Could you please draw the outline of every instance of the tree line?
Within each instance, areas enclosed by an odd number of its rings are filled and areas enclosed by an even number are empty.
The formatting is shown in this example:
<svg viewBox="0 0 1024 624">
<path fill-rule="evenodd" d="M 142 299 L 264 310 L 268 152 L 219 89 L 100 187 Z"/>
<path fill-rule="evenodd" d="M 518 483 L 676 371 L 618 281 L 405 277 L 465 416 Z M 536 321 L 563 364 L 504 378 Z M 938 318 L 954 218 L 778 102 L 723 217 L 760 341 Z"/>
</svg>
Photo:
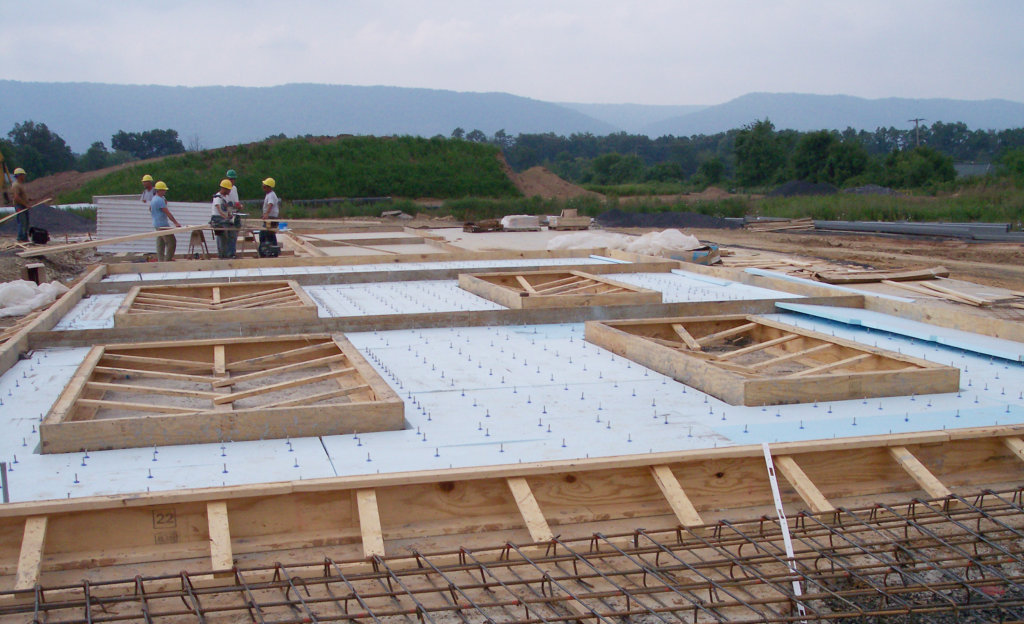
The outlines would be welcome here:
<svg viewBox="0 0 1024 624">
<path fill-rule="evenodd" d="M 509 164 L 517 171 L 542 164 L 562 177 L 581 184 L 610 185 L 663 182 L 701 186 L 728 182 L 745 187 L 762 187 L 795 180 L 832 184 L 842 188 L 872 183 L 890 187 L 917 188 L 947 182 L 955 178 L 954 162 L 1005 163 L 1020 149 L 1024 154 L 1024 128 L 1000 130 L 971 130 L 964 122 L 924 124 L 917 130 L 878 127 L 875 131 L 848 129 L 805 132 L 777 129 L 767 118 L 726 132 L 708 135 L 650 137 L 622 132 L 599 136 L 584 132 L 562 137 L 553 133 L 508 135 L 501 131 L 489 138 L 478 130 L 455 129 L 451 138 L 491 142 L 502 149 Z"/>
<path fill-rule="evenodd" d="M 175 129 L 157 129 L 140 132 L 119 131 L 111 137 L 111 150 L 101 141 L 94 142 L 84 154 L 75 154 L 62 138 L 45 124 L 29 120 L 15 125 L 7 135 L 7 139 L 0 139 L 0 146 L 5 160 L 31 172 L 32 177 L 40 177 L 70 170 L 91 171 L 135 160 L 165 156 L 185 152 L 184 147 Z"/>
</svg>

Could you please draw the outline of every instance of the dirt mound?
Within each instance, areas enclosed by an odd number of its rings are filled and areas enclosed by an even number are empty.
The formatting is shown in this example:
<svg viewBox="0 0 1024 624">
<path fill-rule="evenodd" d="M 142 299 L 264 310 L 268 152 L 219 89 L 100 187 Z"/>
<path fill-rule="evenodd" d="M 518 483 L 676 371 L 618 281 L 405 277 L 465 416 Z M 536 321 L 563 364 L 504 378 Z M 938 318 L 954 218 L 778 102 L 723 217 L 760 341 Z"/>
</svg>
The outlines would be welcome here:
<svg viewBox="0 0 1024 624">
<path fill-rule="evenodd" d="M 789 181 L 768 193 L 768 197 L 786 197 L 816 195 L 830 195 L 838 192 L 838 188 L 833 185 L 826 183 L 815 183 L 804 181 Z"/>
<path fill-rule="evenodd" d="M 603 199 L 603 195 L 590 191 L 566 181 L 542 166 L 535 166 L 521 173 L 514 172 L 505 160 L 503 155 L 499 153 L 498 160 L 504 172 L 525 197 L 539 196 L 544 199 L 566 199 L 585 196 Z"/>
<path fill-rule="evenodd" d="M 612 209 L 596 217 L 597 222 L 604 227 L 646 227 L 669 228 L 735 229 L 743 225 L 720 218 L 693 212 L 673 212 L 645 213 L 627 212 L 616 209 Z"/>
<path fill-rule="evenodd" d="M 44 204 L 30 209 L 30 225 L 48 230 L 52 235 L 59 234 L 75 234 L 91 232 L 95 232 L 96 226 L 95 222 L 70 212 Z M 14 217 L 0 224 L 0 235 L 17 235 L 17 221 Z"/>
</svg>

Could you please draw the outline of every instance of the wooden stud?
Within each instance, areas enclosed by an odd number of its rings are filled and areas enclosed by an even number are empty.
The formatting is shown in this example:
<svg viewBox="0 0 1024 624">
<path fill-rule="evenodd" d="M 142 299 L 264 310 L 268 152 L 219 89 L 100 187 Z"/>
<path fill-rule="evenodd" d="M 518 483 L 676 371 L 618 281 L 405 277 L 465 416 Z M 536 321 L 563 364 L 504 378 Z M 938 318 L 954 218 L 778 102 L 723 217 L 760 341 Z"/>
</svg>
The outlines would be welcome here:
<svg viewBox="0 0 1024 624">
<path fill-rule="evenodd" d="M 782 344 L 801 337 L 797 334 L 790 333 L 783 336 L 731 351 L 718 355 L 716 359 L 723 360 L 741 356 Z"/>
<path fill-rule="evenodd" d="M 386 555 L 376 494 L 376 489 L 360 489 L 356 491 L 356 497 L 359 521 L 359 526 L 362 538 L 364 556 L 369 559 L 375 556 L 385 557 Z"/>
<path fill-rule="evenodd" d="M 832 362 L 799 371 L 786 376 L 793 378 L 815 375 L 856 364 L 875 357 L 875 354 L 869 353 L 862 353 Z"/>
<path fill-rule="evenodd" d="M 752 330 L 757 327 L 757 323 L 749 322 L 744 324 L 701 337 L 697 340 L 703 347 L 716 341 L 744 334 Z"/>
<path fill-rule="evenodd" d="M 523 275 L 516 275 L 516 280 L 518 281 L 525 291 L 531 294 L 535 294 L 537 291 L 525 278 Z"/>
<path fill-rule="evenodd" d="M 242 391 L 236 392 L 218 397 L 214 401 L 215 404 L 229 403 L 254 396 L 271 393 L 290 388 L 326 381 L 354 371 L 354 368 L 351 367 L 339 370 L 323 373 Z"/>
<path fill-rule="evenodd" d="M 32 589 L 38 584 L 45 545 L 48 523 L 48 516 L 30 516 L 26 518 L 17 568 L 14 590 L 27 590 Z"/>
<path fill-rule="evenodd" d="M 663 464 L 650 467 L 651 473 L 659 488 L 675 514 L 681 525 L 685 527 L 692 527 L 703 526 L 705 523 L 679 483 L 669 466 Z"/>
<path fill-rule="evenodd" d="M 210 225 L 194 225 L 140 233 L 135 234 L 63 245 L 51 246 L 43 246 L 37 249 L 31 249 L 19 253 L 19 257 L 32 257 L 80 249 L 86 249 L 111 244 L 130 241 L 189 232 L 196 230 L 208 229 Z"/>
<path fill-rule="evenodd" d="M 505 480 L 515 500 L 516 504 L 530 534 L 531 538 L 534 542 L 546 542 L 553 539 L 553 534 L 526 479 L 522 477 L 510 477 Z"/>
<path fill-rule="evenodd" d="M 776 357 L 771 359 L 760 362 L 750 364 L 749 367 L 755 369 L 765 368 L 795 359 L 800 359 L 827 350 L 832 349 L 834 345 L 827 343 L 823 343 L 811 347 Z"/>
<path fill-rule="evenodd" d="M 324 367 L 333 362 L 340 362 L 348 359 L 343 353 L 337 353 L 332 355 L 310 360 L 287 364 L 272 368 L 234 377 L 228 378 L 214 382 L 214 387 L 220 387 L 233 385 L 242 382 L 246 382 L 267 377 L 271 377 L 280 375 L 284 373 L 311 368 Z"/>
<path fill-rule="evenodd" d="M 835 511 L 835 508 L 806 475 L 791 455 L 780 455 L 773 458 L 773 463 L 791 485 L 811 511 L 816 514 L 821 514 Z"/>
<path fill-rule="evenodd" d="M 673 323 L 672 328 L 676 333 L 689 348 L 695 351 L 702 351 L 703 347 L 685 328 L 684 326 L 678 323 Z"/>
<path fill-rule="evenodd" d="M 889 454 L 926 493 L 932 498 L 943 498 L 951 495 L 951 491 L 942 483 L 904 446 L 888 447 Z"/>
<path fill-rule="evenodd" d="M 147 394 L 159 394 L 171 396 L 177 396 L 197 398 L 210 399 L 220 396 L 220 393 L 204 391 L 158 387 L 159 386 L 144 386 L 129 384 L 122 384 L 90 381 L 86 383 L 86 388 L 113 392 L 117 392 Z"/>
<path fill-rule="evenodd" d="M 198 411 L 194 408 L 187 408 L 149 403 L 140 403 L 79 398 L 76 403 L 83 406 L 91 406 L 103 409 L 133 411 L 148 413 L 189 414 Z"/>
<path fill-rule="evenodd" d="M 1024 460 L 1024 440 L 1018 437 L 1007 437 L 1003 439 L 1004 445 L 1016 455 L 1019 459 Z"/>
<path fill-rule="evenodd" d="M 210 540 L 210 546 L 211 566 L 213 570 L 221 571 L 233 569 L 234 565 L 230 528 L 226 501 L 212 501 L 207 503 L 207 517 Z"/>
</svg>

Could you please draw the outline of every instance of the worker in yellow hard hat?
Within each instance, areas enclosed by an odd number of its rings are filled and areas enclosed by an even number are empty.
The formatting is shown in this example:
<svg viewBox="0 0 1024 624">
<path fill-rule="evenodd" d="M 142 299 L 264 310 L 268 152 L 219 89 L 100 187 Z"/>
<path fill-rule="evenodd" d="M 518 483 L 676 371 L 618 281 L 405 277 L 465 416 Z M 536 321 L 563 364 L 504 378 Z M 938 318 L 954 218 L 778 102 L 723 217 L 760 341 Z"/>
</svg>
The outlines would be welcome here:
<svg viewBox="0 0 1024 624">
<path fill-rule="evenodd" d="M 19 167 L 12 172 L 14 180 L 11 189 L 12 199 L 16 213 L 16 219 L 18 227 L 17 238 L 18 242 L 28 242 L 30 225 L 28 211 L 31 206 L 25 185 L 27 176 L 26 172 L 23 168 Z"/>
<path fill-rule="evenodd" d="M 166 183 L 158 180 L 153 186 L 154 195 L 149 205 L 154 228 L 158 230 L 169 228 L 172 221 L 175 227 L 181 227 L 181 225 L 169 210 L 165 197 L 169 189 Z M 157 257 L 158 261 L 172 261 L 176 251 L 176 240 L 173 234 L 156 237 L 156 244 Z"/>
<path fill-rule="evenodd" d="M 278 223 L 280 201 L 275 191 L 276 183 L 274 178 L 268 177 L 262 181 L 262 186 L 265 196 L 263 204 L 262 217 L 264 224 L 264 229 L 260 231 L 259 238 L 259 244 L 260 255 L 265 255 L 265 245 L 277 246 L 276 231 Z"/>
<path fill-rule="evenodd" d="M 234 226 L 234 221 L 231 204 L 227 198 L 233 186 L 232 182 L 226 178 L 221 181 L 219 190 L 213 197 L 211 218 L 210 223 L 214 230 L 218 251 L 218 257 L 223 259 L 235 257 L 235 244 L 237 240 L 237 231 Z"/>
<path fill-rule="evenodd" d="M 144 189 L 141 195 L 140 200 L 145 204 L 149 205 L 155 194 L 154 187 L 154 180 L 153 176 L 149 174 L 145 174 L 141 180 Z"/>
</svg>

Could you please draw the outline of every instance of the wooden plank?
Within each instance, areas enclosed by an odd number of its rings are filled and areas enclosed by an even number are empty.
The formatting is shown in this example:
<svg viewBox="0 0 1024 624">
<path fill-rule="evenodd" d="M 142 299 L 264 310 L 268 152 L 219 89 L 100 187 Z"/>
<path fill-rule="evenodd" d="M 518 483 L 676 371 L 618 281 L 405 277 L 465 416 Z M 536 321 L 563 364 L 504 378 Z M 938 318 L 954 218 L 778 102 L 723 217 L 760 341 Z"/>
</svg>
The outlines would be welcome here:
<svg viewBox="0 0 1024 624">
<path fill-rule="evenodd" d="M 222 304 L 232 303 L 236 301 L 244 300 L 254 296 L 261 296 L 286 292 L 294 292 L 291 286 L 286 285 L 265 290 L 259 290 L 243 294 L 226 297 L 222 297 L 219 303 Z M 275 284 L 280 282 L 274 282 Z"/>
<path fill-rule="evenodd" d="M 48 525 L 48 516 L 30 516 L 26 518 L 17 567 L 14 590 L 27 590 L 32 589 L 38 584 L 45 545 Z"/>
<path fill-rule="evenodd" d="M 337 349 L 336 344 L 332 341 L 327 341 L 318 343 L 281 352 L 231 362 L 227 363 L 227 369 L 231 371 L 240 371 L 251 370 L 262 367 L 268 364 L 295 357 L 303 357 L 319 351 Z"/>
<path fill-rule="evenodd" d="M 533 285 L 528 282 L 523 275 L 515 275 L 516 279 L 526 292 L 533 294 L 537 292 Z"/>
<path fill-rule="evenodd" d="M 849 271 L 845 272 L 835 271 L 817 271 L 813 274 L 817 280 L 832 284 L 841 284 L 864 283 L 887 281 L 912 281 L 942 277 L 948 277 L 950 271 L 941 265 L 933 268 L 913 270 L 891 271 L 886 270 L 878 271 L 867 270 L 863 271 Z"/>
<path fill-rule="evenodd" d="M 361 384 L 354 386 L 346 387 L 324 392 L 277 402 L 262 405 L 261 409 L 307 405 L 325 400 L 349 395 L 365 389 L 370 389 L 370 385 L 366 384 Z"/>
<path fill-rule="evenodd" d="M 1024 462 L 1024 440 L 1018 437 L 1005 437 L 1003 440 L 1004 445 L 1009 449 L 1020 459 Z"/>
<path fill-rule="evenodd" d="M 831 343 L 823 343 L 808 348 L 793 352 L 760 362 L 750 364 L 748 368 L 755 369 L 764 368 L 795 359 L 799 359 L 820 352 L 830 349 L 835 348 L 835 345 Z"/>
<path fill-rule="evenodd" d="M 773 463 L 786 479 L 813 513 L 817 514 L 828 513 L 836 509 L 807 476 L 792 456 L 786 455 L 773 456 Z"/>
<path fill-rule="evenodd" d="M 992 301 L 948 288 L 931 282 L 919 282 L 920 285 L 928 289 L 933 290 L 952 297 L 961 299 L 973 305 L 980 306 L 990 305 Z"/>
<path fill-rule="evenodd" d="M 113 392 L 137 393 L 142 394 L 159 394 L 171 396 L 177 396 L 210 399 L 220 396 L 220 393 L 185 389 L 166 388 L 157 386 L 143 386 L 131 384 L 121 384 L 90 381 L 86 383 L 87 388 Z"/>
<path fill-rule="evenodd" d="M 376 489 L 358 489 L 356 495 L 360 530 L 362 537 L 363 553 L 366 558 L 377 556 L 386 557 L 376 493 Z"/>
<path fill-rule="evenodd" d="M 530 534 L 531 538 L 534 542 L 546 542 L 553 539 L 553 534 L 527 481 L 522 477 L 510 477 L 505 480 L 514 498 L 516 504 Z"/>
<path fill-rule="evenodd" d="M 698 343 L 704 346 L 719 340 L 736 336 L 746 333 L 757 327 L 758 323 L 749 322 L 738 326 L 701 337 L 697 339 Z"/>
<path fill-rule="evenodd" d="M 37 249 L 32 249 L 19 253 L 19 257 L 32 257 L 80 249 L 87 249 L 105 245 L 149 238 L 154 238 L 158 236 L 172 235 L 191 232 L 196 230 L 209 229 L 209 225 L 194 225 L 140 233 L 123 236 L 55 246 L 44 246 Z"/>
<path fill-rule="evenodd" d="M 330 363 L 343 361 L 347 360 L 347 356 L 341 353 L 338 353 L 315 359 L 283 365 L 239 376 L 222 379 L 214 383 L 214 387 L 222 387 L 278 375 L 308 368 L 326 367 Z"/>
<path fill-rule="evenodd" d="M 943 498 L 951 495 L 951 491 L 939 480 L 904 446 L 894 446 L 887 449 L 890 455 L 923 490 L 932 498 Z"/>
<path fill-rule="evenodd" d="M 300 386 L 331 380 L 342 375 L 353 372 L 355 369 L 350 367 L 337 371 L 333 371 L 278 383 L 229 394 L 214 399 L 214 404 L 218 405 L 226 403 L 231 403 L 242 399 Z"/>
<path fill-rule="evenodd" d="M 862 353 L 856 355 L 796 372 L 786 376 L 792 378 L 816 375 L 864 361 L 876 356 L 871 353 Z"/>
<path fill-rule="evenodd" d="M 715 359 L 724 360 L 748 354 L 778 345 L 802 337 L 797 334 L 786 334 L 786 335 L 773 339 L 768 340 L 752 345 L 732 351 L 717 355 Z"/>
<path fill-rule="evenodd" d="M 79 398 L 76 403 L 83 406 L 89 406 L 102 409 L 134 411 L 149 413 L 190 414 L 199 411 L 194 408 L 186 408 L 174 406 L 170 406 L 148 403 L 140 403 Z"/>
<path fill-rule="evenodd" d="M 659 488 L 675 514 L 681 525 L 685 527 L 692 527 L 703 526 L 705 523 L 679 483 L 668 464 L 652 465 L 650 471 Z"/>
<path fill-rule="evenodd" d="M 234 566 L 234 561 L 231 540 L 231 535 L 226 501 L 211 501 L 206 504 L 208 526 L 210 541 L 211 568 L 216 571 L 231 570 Z"/>
<path fill-rule="evenodd" d="M 101 360 L 109 360 L 115 362 L 152 365 L 164 368 L 175 368 L 187 370 L 211 370 L 212 366 L 210 363 L 187 360 L 180 360 L 167 358 L 140 356 L 126 354 L 114 353 L 107 351 Z"/>
<path fill-rule="evenodd" d="M 96 366 L 93 370 L 96 372 L 115 375 L 116 378 L 131 378 L 135 377 L 154 378 L 201 383 L 212 383 L 217 379 L 211 376 L 206 376 L 171 373 L 160 371 L 134 369 L 119 367 Z"/>
<path fill-rule="evenodd" d="M 702 351 L 703 347 L 685 328 L 684 326 L 678 323 L 673 323 L 672 328 L 676 333 L 689 348 L 695 351 Z"/>
</svg>

